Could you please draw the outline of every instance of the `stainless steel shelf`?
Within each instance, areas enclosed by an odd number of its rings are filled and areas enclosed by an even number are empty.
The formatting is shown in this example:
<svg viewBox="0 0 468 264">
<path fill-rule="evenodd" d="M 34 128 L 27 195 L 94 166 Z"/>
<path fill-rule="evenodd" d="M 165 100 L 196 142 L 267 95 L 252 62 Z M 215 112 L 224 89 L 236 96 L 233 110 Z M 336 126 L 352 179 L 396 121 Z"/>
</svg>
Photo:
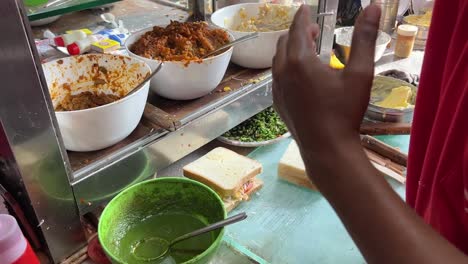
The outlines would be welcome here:
<svg viewBox="0 0 468 264">
<path fill-rule="evenodd" d="M 68 152 L 68 158 L 66 162 L 71 172 L 71 181 L 74 197 L 63 197 L 57 192 L 56 198 L 61 202 L 65 201 L 70 202 L 76 201 L 80 214 L 84 214 L 102 205 L 126 186 L 150 177 L 158 171 L 194 151 L 243 121 L 271 105 L 272 100 L 269 86 L 271 82 L 271 72 L 267 70 L 246 70 L 231 64 L 221 87 L 211 94 L 197 100 L 185 102 L 168 101 L 153 95 L 149 96 L 149 103 L 160 108 L 175 117 L 180 124 L 174 133 L 161 127 L 146 124 L 144 119 L 130 136 L 116 145 L 104 150 L 87 153 Z M 187 11 L 149 0 L 135 0 L 116 2 L 112 11 L 116 17 L 123 20 L 127 28 L 133 32 L 152 25 L 166 23 L 170 20 L 185 20 L 188 16 Z M 85 11 L 68 15 L 49 27 L 53 32 L 63 32 L 70 29 L 86 27 L 92 28 L 100 23 L 100 12 Z M 255 84 L 249 83 L 248 79 L 260 77 L 264 80 Z M 224 85 L 232 87 L 232 91 L 228 93 L 221 92 Z M 41 29 L 37 29 L 33 32 L 37 37 L 41 37 Z M 54 184 L 49 184 L 55 189 L 62 189 Z M 149 9 L 158 12 L 148 12 Z"/>
<path fill-rule="evenodd" d="M 122 148 L 100 160 L 89 165 L 75 172 L 72 184 L 79 211 L 83 214 L 92 211 L 112 198 L 113 194 L 100 192 L 96 185 L 105 186 L 126 180 L 120 178 L 129 178 L 141 180 L 151 177 L 155 173 L 163 169 L 215 139 L 226 131 L 268 107 L 272 105 L 271 76 L 256 84 L 247 85 L 238 91 L 215 102 L 186 118 L 180 128 L 173 132 L 159 131 Z M 137 155 L 144 155 L 149 161 L 145 170 L 146 175 L 142 175 L 140 169 L 131 175 L 116 175 L 115 170 L 120 166 L 132 166 L 131 160 Z M 90 189 L 95 190 L 92 194 Z"/>
<path fill-rule="evenodd" d="M 249 70 L 230 65 L 223 84 L 212 93 L 200 99 L 186 102 L 169 101 L 153 96 L 148 102 L 146 115 L 132 134 L 121 142 L 104 150 L 86 153 L 66 152 L 63 143 L 40 63 L 55 58 L 50 49 L 39 45 L 33 38 L 39 39 L 43 38 L 44 25 L 29 29 L 29 21 L 41 17 L 27 17 L 28 11 L 15 0 L 2 0 L 0 4 L 2 13 L 7 19 L 5 29 L 9 36 L 18 36 L 0 44 L 0 50 L 9 55 L 2 59 L 11 65 L 3 76 L 8 88 L 2 92 L 5 109 L 1 114 L 0 140 L 3 134 L 10 145 L 8 178 L 1 177 L 25 209 L 29 220 L 43 239 L 44 248 L 53 262 L 58 263 L 81 247 L 86 242 L 79 216 L 103 206 L 110 199 L 127 186 L 152 176 L 158 172 L 210 142 L 228 130 L 272 104 L 271 83 L 271 73 L 267 70 Z M 114 2 L 111 11 L 117 19 L 122 20 L 129 31 L 134 32 L 151 26 L 167 24 L 170 20 L 183 21 L 197 17 L 200 1 L 184 1 L 160 0 L 175 2 L 169 6 L 159 3 L 155 0 L 128 0 Z M 48 30 L 60 34 L 68 30 L 83 28 L 93 29 L 103 25 L 100 15 L 104 10 L 85 10 L 66 14 L 56 21 L 47 25 Z M 319 22 L 322 29 L 319 54 L 324 61 L 328 61 L 333 33 L 334 16 Z M 336 8 L 337 0 L 326 0 L 318 6 L 321 13 Z M 149 116 L 158 112 L 156 108 L 176 118 L 159 119 L 159 115 Z M 263 79 L 260 83 L 251 84 L 250 79 Z M 230 92 L 223 92 L 224 85 L 232 88 Z M 172 127 L 159 120 L 171 121 Z M 93 0 L 84 0 L 79 3 L 96 2 Z M 186 2 L 190 10 L 181 8 Z M 100 0 L 101 3 L 115 0 Z"/>
</svg>

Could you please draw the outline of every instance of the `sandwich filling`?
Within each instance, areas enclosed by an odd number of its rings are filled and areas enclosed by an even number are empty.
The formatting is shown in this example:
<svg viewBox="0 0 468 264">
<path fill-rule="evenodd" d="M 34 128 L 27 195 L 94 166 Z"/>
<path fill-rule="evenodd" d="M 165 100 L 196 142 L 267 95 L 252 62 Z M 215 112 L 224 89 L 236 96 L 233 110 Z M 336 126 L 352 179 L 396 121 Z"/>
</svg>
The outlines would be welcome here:
<svg viewBox="0 0 468 264">
<path fill-rule="evenodd" d="M 242 188 L 244 193 L 248 193 L 248 191 L 252 189 L 254 185 L 254 184 L 253 180 L 251 180 L 247 181 L 247 182 L 243 184 Z"/>
<path fill-rule="evenodd" d="M 240 201 L 249 200 L 249 195 L 253 192 L 257 190 L 263 184 L 262 181 L 254 177 L 250 179 L 239 187 L 234 193 L 232 196 L 228 196 L 223 198 L 223 200 L 227 202 L 239 200 Z"/>
</svg>

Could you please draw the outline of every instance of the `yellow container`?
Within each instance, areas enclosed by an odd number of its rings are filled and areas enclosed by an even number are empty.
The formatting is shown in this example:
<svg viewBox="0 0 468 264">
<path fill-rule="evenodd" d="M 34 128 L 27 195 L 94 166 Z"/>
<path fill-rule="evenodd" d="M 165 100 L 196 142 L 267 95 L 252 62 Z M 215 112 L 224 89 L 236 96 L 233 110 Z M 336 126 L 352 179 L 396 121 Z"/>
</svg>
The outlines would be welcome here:
<svg viewBox="0 0 468 264">
<path fill-rule="evenodd" d="M 405 25 L 400 25 L 397 30 L 397 37 L 395 46 L 395 50 L 394 52 L 395 56 L 402 58 L 406 58 L 410 56 L 412 52 L 414 45 L 418 29 L 419 28 L 413 25 L 403 24 Z"/>
</svg>

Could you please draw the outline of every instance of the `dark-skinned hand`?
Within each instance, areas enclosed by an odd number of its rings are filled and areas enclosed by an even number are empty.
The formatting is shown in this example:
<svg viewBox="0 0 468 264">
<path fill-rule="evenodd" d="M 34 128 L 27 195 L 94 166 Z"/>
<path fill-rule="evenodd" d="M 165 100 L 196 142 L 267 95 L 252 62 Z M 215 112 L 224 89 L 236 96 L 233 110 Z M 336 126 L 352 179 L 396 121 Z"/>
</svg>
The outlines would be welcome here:
<svg viewBox="0 0 468 264">
<path fill-rule="evenodd" d="M 360 143 L 359 128 L 368 105 L 373 77 L 375 44 L 380 14 L 380 8 L 371 5 L 364 10 L 356 21 L 349 61 L 344 71 L 335 71 L 319 60 L 316 53 L 315 40 L 319 32 L 318 26 L 312 22 L 309 8 L 303 5 L 296 15 L 288 35 L 279 40 L 273 64 L 273 93 L 275 106 L 297 141 L 309 176 L 336 212 L 368 263 L 468 263 L 467 257 L 460 251 L 427 225 L 395 192 L 388 183 L 369 161 Z"/>
<path fill-rule="evenodd" d="M 310 162 L 315 165 L 320 166 L 320 161 L 329 154 L 333 155 L 337 148 L 346 145 L 351 141 L 359 140 L 359 129 L 366 109 L 368 105 L 374 70 L 374 53 L 380 15 L 380 9 L 373 5 L 367 7 L 360 15 L 356 22 L 352 42 L 352 48 L 349 60 L 344 70 L 337 71 L 320 61 L 316 53 L 316 46 L 315 41 L 319 33 L 319 26 L 312 21 L 312 15 L 309 6 L 303 5 L 296 14 L 288 34 L 281 37 L 277 44 L 277 51 L 273 61 L 273 94 L 275 106 L 300 146 L 303 158 L 311 158 Z M 303 157 L 306 149 L 308 157 Z"/>
</svg>

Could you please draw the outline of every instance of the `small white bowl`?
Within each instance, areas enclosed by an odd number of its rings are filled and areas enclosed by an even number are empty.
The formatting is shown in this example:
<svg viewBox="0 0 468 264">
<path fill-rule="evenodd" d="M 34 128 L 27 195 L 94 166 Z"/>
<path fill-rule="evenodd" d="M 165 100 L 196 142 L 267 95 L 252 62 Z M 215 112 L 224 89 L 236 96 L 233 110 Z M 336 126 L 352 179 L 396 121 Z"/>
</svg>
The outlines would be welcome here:
<svg viewBox="0 0 468 264">
<path fill-rule="evenodd" d="M 351 43 L 354 27 L 350 26 L 351 27 L 343 27 L 335 29 L 336 43 L 340 48 L 343 54 L 346 63 L 348 60 L 351 48 Z M 383 55 L 387 47 L 391 40 L 391 36 L 383 31 L 379 31 L 378 36 L 376 41 L 375 56 L 375 62 L 377 62 Z"/>
<path fill-rule="evenodd" d="M 149 91 L 149 81 L 143 87 L 131 95 L 111 103 L 92 108 L 73 111 L 56 111 L 56 116 L 66 150 L 83 152 L 99 150 L 113 145 L 127 137 L 137 126 L 142 116 Z M 150 67 L 143 62 L 133 58 L 123 56 L 104 54 L 90 54 L 63 58 L 43 64 L 43 69 L 54 106 L 58 104 L 63 95 L 69 93 L 62 88 L 64 83 L 70 84 L 71 92 L 76 91 L 74 83 L 79 82 L 79 78 L 89 79 L 92 65 L 96 63 L 110 71 L 118 70 L 122 72 L 122 80 L 125 80 L 119 88 L 119 92 L 126 93 L 140 83 L 147 74 L 151 72 Z M 84 89 L 88 91 L 92 90 L 96 91 L 97 89 Z"/>
<path fill-rule="evenodd" d="M 272 67 L 272 60 L 276 52 L 276 47 L 278 39 L 289 31 L 289 29 L 266 32 L 260 32 L 258 37 L 235 46 L 232 57 L 232 61 L 236 64 L 246 68 L 261 69 Z M 248 17 L 257 17 L 260 7 L 265 6 L 265 3 L 246 3 L 244 4 L 240 4 L 228 6 L 218 10 L 212 14 L 211 19 L 212 23 L 217 26 L 225 29 L 237 39 L 244 36 L 253 33 L 251 32 L 244 32 L 233 30 L 238 26 L 241 21 L 239 15 L 239 11 L 244 8 Z M 291 22 L 298 8 L 290 5 L 289 18 Z M 272 6 L 276 4 L 268 4 Z"/>
<path fill-rule="evenodd" d="M 213 91 L 219 84 L 222 80 L 229 64 L 233 50 L 232 46 L 230 49 L 218 55 L 204 59 L 200 62 L 191 62 L 187 65 L 185 61 L 165 61 L 163 66 L 156 76 L 152 78 L 150 88 L 157 94 L 163 97 L 174 100 L 189 100 L 202 97 Z M 153 30 L 153 26 L 137 32 L 131 35 L 125 42 L 125 48 L 130 56 L 141 60 L 147 63 L 154 70 L 162 61 L 147 58 L 137 55 L 130 51 L 130 47 L 147 32 Z M 235 39 L 230 35 L 231 40 Z"/>
</svg>

